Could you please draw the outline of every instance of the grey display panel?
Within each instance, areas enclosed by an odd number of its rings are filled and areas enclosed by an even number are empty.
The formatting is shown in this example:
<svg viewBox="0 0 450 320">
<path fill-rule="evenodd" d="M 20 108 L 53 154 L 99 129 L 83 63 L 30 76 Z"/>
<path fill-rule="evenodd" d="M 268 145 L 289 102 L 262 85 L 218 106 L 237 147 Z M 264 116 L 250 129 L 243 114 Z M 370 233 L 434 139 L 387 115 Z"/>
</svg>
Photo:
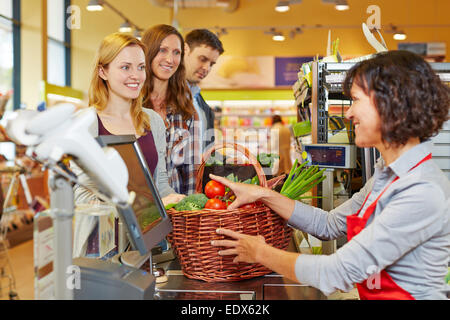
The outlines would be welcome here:
<svg viewBox="0 0 450 320">
<path fill-rule="evenodd" d="M 127 207 L 117 207 L 120 216 L 127 229 L 130 242 L 135 250 L 138 250 L 141 255 L 145 255 L 171 232 L 172 226 L 152 177 L 144 156 L 134 135 L 126 135 L 118 136 L 108 135 L 106 136 L 98 136 L 97 141 L 103 146 L 107 146 L 115 148 L 124 161 L 128 169 L 129 180 L 128 185 L 128 191 L 133 191 L 136 195 L 132 205 Z"/>
</svg>

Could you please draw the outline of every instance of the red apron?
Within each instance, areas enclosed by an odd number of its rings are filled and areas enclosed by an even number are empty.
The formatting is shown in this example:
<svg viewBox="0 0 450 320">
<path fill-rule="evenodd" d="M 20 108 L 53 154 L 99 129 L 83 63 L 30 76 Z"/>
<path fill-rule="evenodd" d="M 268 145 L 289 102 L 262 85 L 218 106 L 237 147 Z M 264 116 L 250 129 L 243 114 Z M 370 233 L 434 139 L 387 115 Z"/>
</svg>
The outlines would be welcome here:
<svg viewBox="0 0 450 320">
<path fill-rule="evenodd" d="M 411 294 L 398 286 L 386 271 L 382 270 L 380 274 L 376 275 L 379 281 L 377 286 L 368 285 L 368 279 L 357 285 L 357 287 L 361 301 L 362 300 L 415 300 Z M 397 176 L 380 194 L 372 204 L 367 208 L 362 217 L 357 217 L 364 206 L 364 205 L 370 195 L 370 192 L 365 199 L 361 207 L 356 214 L 351 215 L 347 217 L 347 239 L 350 240 L 364 229 L 370 216 L 375 212 L 376 205 L 379 199 L 390 186 L 393 183 L 399 179 Z M 410 171 L 432 158 L 431 153 L 409 170 Z"/>
</svg>

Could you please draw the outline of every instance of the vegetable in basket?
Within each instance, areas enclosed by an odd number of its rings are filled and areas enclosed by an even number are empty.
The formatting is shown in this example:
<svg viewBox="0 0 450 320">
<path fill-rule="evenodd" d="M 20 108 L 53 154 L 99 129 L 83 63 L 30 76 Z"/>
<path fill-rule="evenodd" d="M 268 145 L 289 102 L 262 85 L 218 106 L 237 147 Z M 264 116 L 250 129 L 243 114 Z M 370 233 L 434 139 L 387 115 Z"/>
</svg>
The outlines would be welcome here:
<svg viewBox="0 0 450 320">
<path fill-rule="evenodd" d="M 258 201 L 250 203 L 248 203 L 241 206 L 238 208 L 245 209 L 251 209 L 259 207 L 263 205 L 262 202 Z"/>
<path fill-rule="evenodd" d="M 184 198 L 174 206 L 175 210 L 179 211 L 194 210 L 200 210 L 204 208 L 208 199 L 206 195 L 202 193 L 197 193 L 199 194 L 191 194 Z"/>
<path fill-rule="evenodd" d="M 217 198 L 213 198 L 208 200 L 205 205 L 205 209 L 213 209 L 218 210 L 227 209 L 227 204 L 223 201 L 222 200 Z"/>
<path fill-rule="evenodd" d="M 218 197 L 223 197 L 225 194 L 225 186 L 217 181 L 211 180 L 205 186 L 205 187 L 204 191 L 206 196 L 210 199 L 212 199 Z"/>
<path fill-rule="evenodd" d="M 280 193 L 291 199 L 298 200 L 309 198 L 313 197 L 306 197 L 302 195 L 310 190 L 325 179 L 327 177 L 322 175 L 325 169 L 319 170 L 318 166 L 314 165 L 308 168 L 304 167 L 310 162 L 307 161 L 299 165 L 298 164 L 298 160 L 296 159 L 293 166 L 290 171 L 288 177 L 282 187 Z"/>
<path fill-rule="evenodd" d="M 278 154 L 274 154 L 260 153 L 257 157 L 258 162 L 264 167 L 268 167 L 272 168 L 277 159 L 279 159 L 280 158 Z"/>
<path fill-rule="evenodd" d="M 205 208 L 210 209 L 218 209 L 216 210 L 226 209 L 230 203 L 231 203 L 235 200 L 235 196 L 231 190 L 227 187 L 220 183 L 214 180 L 210 180 L 205 186 L 204 190 L 206 195 L 210 200 L 206 203 Z M 268 185 L 274 188 L 284 177 L 285 175 L 272 179 L 268 181 Z M 259 179 L 256 174 L 253 178 L 242 181 L 242 183 L 247 184 L 252 184 L 259 185 Z M 256 203 L 252 203 L 241 206 L 240 208 L 247 209 L 259 207 L 263 204 L 257 201 Z M 225 178 L 231 181 L 236 182 L 240 182 L 237 176 L 232 173 Z"/>
</svg>

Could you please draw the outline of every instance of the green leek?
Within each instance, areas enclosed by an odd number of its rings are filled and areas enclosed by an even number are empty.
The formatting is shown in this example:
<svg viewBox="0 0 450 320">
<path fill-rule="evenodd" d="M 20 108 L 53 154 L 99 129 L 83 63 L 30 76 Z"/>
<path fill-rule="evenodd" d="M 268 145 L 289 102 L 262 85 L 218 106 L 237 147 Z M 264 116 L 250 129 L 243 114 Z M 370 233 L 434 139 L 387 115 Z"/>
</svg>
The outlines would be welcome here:
<svg viewBox="0 0 450 320">
<path fill-rule="evenodd" d="M 286 196 L 291 199 L 297 200 L 311 198 L 321 198 L 319 197 L 307 197 L 301 196 L 307 192 L 320 183 L 327 177 L 323 175 L 325 168 L 319 171 L 319 167 L 317 165 L 313 165 L 307 168 L 307 169 L 303 167 L 309 162 L 307 161 L 298 166 L 298 161 L 296 160 L 293 166 L 290 171 L 289 175 L 282 187 L 280 193 Z"/>
</svg>

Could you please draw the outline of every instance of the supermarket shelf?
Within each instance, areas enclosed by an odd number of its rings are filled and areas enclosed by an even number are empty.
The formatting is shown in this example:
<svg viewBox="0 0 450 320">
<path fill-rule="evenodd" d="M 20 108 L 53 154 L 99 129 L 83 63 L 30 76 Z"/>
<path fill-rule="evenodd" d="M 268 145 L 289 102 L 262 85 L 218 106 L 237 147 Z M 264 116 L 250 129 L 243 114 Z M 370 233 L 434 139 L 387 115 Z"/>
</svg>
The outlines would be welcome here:
<svg viewBox="0 0 450 320">
<path fill-rule="evenodd" d="M 291 113 L 279 114 L 275 113 L 263 114 L 247 114 L 223 113 L 221 114 L 216 114 L 216 116 L 221 117 L 227 116 L 242 117 L 270 117 L 274 115 L 278 115 L 284 117 L 294 117 L 298 115 L 295 113 Z"/>
<path fill-rule="evenodd" d="M 220 128 L 223 130 L 230 129 L 269 129 L 272 127 L 270 126 L 248 126 L 239 125 L 235 126 L 228 126 Z"/>
<path fill-rule="evenodd" d="M 256 110 L 274 108 L 281 110 L 279 109 L 290 109 L 294 108 L 294 102 L 293 102 L 288 105 L 283 106 L 279 106 L 269 101 L 262 101 L 266 103 L 262 105 L 254 105 L 255 101 L 251 101 L 252 103 L 253 104 L 242 103 L 242 101 L 240 105 L 232 105 L 227 103 L 227 101 L 219 101 L 215 103 L 210 101 L 205 101 L 209 104 L 210 103 L 216 105 L 220 102 L 220 107 L 230 109 L 236 109 L 240 110 L 243 108 L 248 109 L 252 109 Z"/>
</svg>

